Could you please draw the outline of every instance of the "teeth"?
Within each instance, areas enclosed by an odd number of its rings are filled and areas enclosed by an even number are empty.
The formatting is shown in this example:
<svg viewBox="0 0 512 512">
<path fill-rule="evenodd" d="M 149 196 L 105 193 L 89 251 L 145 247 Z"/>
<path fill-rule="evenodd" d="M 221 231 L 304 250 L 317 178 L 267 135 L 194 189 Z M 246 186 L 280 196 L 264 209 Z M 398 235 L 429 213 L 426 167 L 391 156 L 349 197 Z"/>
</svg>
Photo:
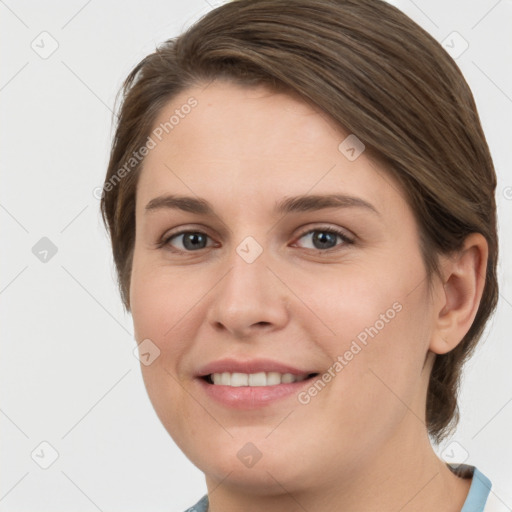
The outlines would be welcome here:
<svg viewBox="0 0 512 512">
<path fill-rule="evenodd" d="M 266 372 L 267 385 L 277 385 L 281 383 L 281 374 L 277 372 L 268 372 L 267 374 Z"/>
<path fill-rule="evenodd" d="M 295 381 L 295 376 L 289 373 L 286 373 L 281 376 L 281 382 L 284 383 L 291 383 Z"/>
<path fill-rule="evenodd" d="M 288 373 L 283 374 L 276 372 L 261 372 L 252 374 L 223 372 L 224 373 L 215 373 L 211 375 L 214 385 L 226 385 L 234 387 L 249 386 L 254 386 L 256 387 L 278 385 L 282 383 L 290 383 L 302 381 L 307 378 L 307 375 L 301 375 L 299 376 Z"/>
<path fill-rule="evenodd" d="M 260 373 L 250 374 L 248 376 L 248 385 L 251 386 L 265 386 L 267 381 L 266 374 L 265 372 L 258 372 Z"/>
<path fill-rule="evenodd" d="M 232 373 L 230 377 L 230 386 L 235 387 L 248 386 L 248 379 L 249 375 L 248 374 L 238 373 Z"/>
</svg>

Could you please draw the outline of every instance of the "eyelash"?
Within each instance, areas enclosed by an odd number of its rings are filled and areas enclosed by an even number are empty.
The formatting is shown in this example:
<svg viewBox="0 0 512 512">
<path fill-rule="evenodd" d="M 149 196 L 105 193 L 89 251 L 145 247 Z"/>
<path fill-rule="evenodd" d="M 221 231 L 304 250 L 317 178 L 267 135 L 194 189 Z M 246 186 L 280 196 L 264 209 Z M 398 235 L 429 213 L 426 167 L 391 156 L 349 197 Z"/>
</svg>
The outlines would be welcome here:
<svg viewBox="0 0 512 512">
<path fill-rule="evenodd" d="M 336 251 L 345 245 L 351 245 L 355 243 L 355 241 L 347 236 L 343 231 L 330 227 L 317 227 L 317 228 L 306 230 L 297 237 L 297 241 L 308 234 L 316 232 L 328 233 L 338 235 L 344 243 L 328 249 L 307 249 L 311 251 L 326 252 L 328 253 Z M 210 238 L 207 234 L 199 230 L 184 230 L 170 235 L 161 240 L 157 245 L 158 248 L 164 248 L 168 246 L 172 252 L 183 254 L 191 254 L 195 252 L 199 252 L 203 249 L 199 249 L 195 251 L 185 251 L 175 248 L 170 245 L 170 241 L 174 238 L 186 234 L 191 233 L 204 235 Z"/>
</svg>

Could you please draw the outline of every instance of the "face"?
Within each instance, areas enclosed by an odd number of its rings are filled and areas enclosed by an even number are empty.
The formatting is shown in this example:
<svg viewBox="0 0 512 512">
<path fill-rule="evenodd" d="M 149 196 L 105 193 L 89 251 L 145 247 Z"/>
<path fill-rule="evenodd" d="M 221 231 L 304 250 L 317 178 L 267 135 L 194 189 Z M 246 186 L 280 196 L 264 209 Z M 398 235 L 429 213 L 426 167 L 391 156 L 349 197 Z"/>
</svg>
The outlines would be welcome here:
<svg viewBox="0 0 512 512">
<path fill-rule="evenodd" d="M 136 236 L 130 292 L 136 340 L 157 358 L 141 367 L 147 391 L 161 422 L 188 458 L 210 478 L 221 480 L 229 473 L 229 482 L 248 488 L 273 489 L 277 483 L 290 490 L 351 474 L 380 457 L 393 461 L 398 441 L 405 435 L 420 436 L 429 368 L 424 366 L 432 331 L 433 312 L 428 300 L 426 274 L 420 251 L 418 230 L 413 214 L 397 184 L 365 154 L 333 121 L 295 96 L 216 81 L 208 86 L 191 88 L 174 98 L 161 112 L 154 128 L 165 124 L 174 114 L 173 127 L 153 138 L 155 144 L 146 157 L 138 185 L 136 203 Z"/>
</svg>

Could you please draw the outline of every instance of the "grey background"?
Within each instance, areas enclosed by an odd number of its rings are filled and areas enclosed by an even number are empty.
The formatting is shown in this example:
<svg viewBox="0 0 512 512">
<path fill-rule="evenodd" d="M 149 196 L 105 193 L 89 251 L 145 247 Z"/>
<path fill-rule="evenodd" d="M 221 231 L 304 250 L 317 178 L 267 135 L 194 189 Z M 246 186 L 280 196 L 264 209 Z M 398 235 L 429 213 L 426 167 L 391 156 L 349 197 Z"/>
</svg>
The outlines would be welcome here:
<svg viewBox="0 0 512 512">
<path fill-rule="evenodd" d="M 136 356 L 131 317 L 124 314 L 116 286 L 111 250 L 101 222 L 95 189 L 103 184 L 112 132 L 112 111 L 117 90 L 132 67 L 164 40 L 178 34 L 214 5 L 203 0 L 129 2 L 88 0 L 34 2 L 36 1 L 0 1 L 1 58 L 0 91 L 1 168 L 0 211 L 2 238 L 0 285 L 1 354 L 0 359 L 0 452 L 1 456 L 0 511 L 7 511 L 183 511 L 206 492 L 203 474 L 181 453 L 161 425 L 147 397 Z M 510 378 L 512 309 L 511 259 L 512 167 L 510 142 L 512 111 L 512 2 L 508 0 L 451 1 L 397 0 L 393 2 L 440 41 L 447 41 L 457 53 L 468 47 L 456 60 L 474 93 L 498 175 L 497 197 L 500 220 L 501 254 L 500 271 L 501 294 L 499 308 L 475 357 L 467 364 L 460 404 L 462 418 L 457 433 L 438 450 L 447 461 L 475 464 L 499 487 L 512 490 L 511 444 L 512 408 L 512 383 Z M 52 450 L 59 456 L 47 469 L 40 467 L 52 463 Z"/>
</svg>

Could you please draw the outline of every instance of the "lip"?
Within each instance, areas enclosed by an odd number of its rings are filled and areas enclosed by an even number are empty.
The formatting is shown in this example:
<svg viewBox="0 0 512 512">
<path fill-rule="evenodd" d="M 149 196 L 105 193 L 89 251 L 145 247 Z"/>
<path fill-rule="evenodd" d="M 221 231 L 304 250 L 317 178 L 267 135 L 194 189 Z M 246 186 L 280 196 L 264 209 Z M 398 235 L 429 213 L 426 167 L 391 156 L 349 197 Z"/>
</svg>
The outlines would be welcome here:
<svg viewBox="0 0 512 512">
<path fill-rule="evenodd" d="M 255 409 L 271 405 L 286 398 L 290 398 L 297 395 L 303 387 L 310 386 L 312 381 L 318 377 L 318 375 L 301 381 L 290 383 L 267 386 L 245 386 L 235 387 L 224 385 L 212 385 L 204 377 L 213 373 L 233 372 L 246 373 L 270 372 L 287 373 L 298 375 L 320 373 L 313 370 L 304 370 L 275 361 L 267 359 L 257 359 L 242 361 L 231 359 L 223 359 L 207 364 L 200 369 L 195 379 L 202 390 L 209 398 L 220 404 L 232 409 L 246 410 Z"/>
<path fill-rule="evenodd" d="M 205 379 L 199 378 L 195 379 L 202 390 L 208 397 L 218 403 L 231 409 L 246 410 L 256 409 L 272 405 L 278 403 L 283 400 L 297 395 L 303 389 L 311 384 L 319 376 L 315 376 L 304 380 L 292 383 L 269 386 L 251 386 L 233 387 L 225 385 L 215 385 L 208 383 Z"/>
<path fill-rule="evenodd" d="M 242 361 L 231 358 L 225 358 L 205 365 L 198 370 L 197 377 L 203 377 L 215 373 L 221 373 L 226 372 L 235 373 L 235 372 L 248 374 L 262 372 L 267 372 L 290 373 L 294 375 L 301 375 L 313 373 L 319 373 L 313 369 L 301 369 L 293 367 L 283 363 L 268 359 L 254 359 Z"/>
</svg>

